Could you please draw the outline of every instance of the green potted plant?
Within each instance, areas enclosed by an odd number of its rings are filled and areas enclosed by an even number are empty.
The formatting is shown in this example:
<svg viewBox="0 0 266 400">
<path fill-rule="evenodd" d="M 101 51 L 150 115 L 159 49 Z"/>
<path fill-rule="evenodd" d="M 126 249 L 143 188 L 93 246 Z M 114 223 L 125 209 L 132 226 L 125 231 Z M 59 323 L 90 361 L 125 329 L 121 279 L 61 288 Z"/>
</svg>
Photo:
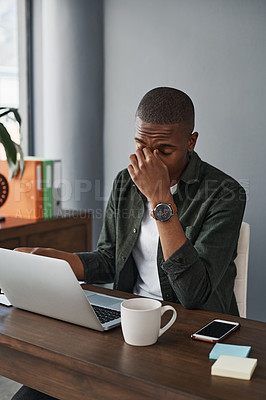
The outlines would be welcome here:
<svg viewBox="0 0 266 400">
<path fill-rule="evenodd" d="M 3 145 L 6 155 L 9 168 L 9 177 L 10 179 L 16 176 L 20 169 L 20 177 L 22 177 L 25 168 L 23 152 L 21 146 L 16 143 L 11 139 L 10 135 L 1 120 L 3 120 L 3 117 L 8 116 L 8 118 L 14 118 L 18 123 L 21 127 L 21 118 L 17 108 L 0 107 L 0 141 Z"/>
</svg>

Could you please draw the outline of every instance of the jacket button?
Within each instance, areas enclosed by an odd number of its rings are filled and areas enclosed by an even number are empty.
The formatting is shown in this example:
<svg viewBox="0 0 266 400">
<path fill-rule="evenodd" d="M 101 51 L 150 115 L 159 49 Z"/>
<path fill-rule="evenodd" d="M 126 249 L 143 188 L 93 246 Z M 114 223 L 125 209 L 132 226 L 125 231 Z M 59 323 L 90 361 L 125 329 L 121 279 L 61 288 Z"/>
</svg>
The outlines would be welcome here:
<svg viewBox="0 0 266 400">
<path fill-rule="evenodd" d="M 126 257 L 125 256 L 121 256 L 121 258 L 124 262 L 126 259 Z"/>
<path fill-rule="evenodd" d="M 134 227 L 133 232 L 136 233 L 137 231 L 136 227 L 135 229 Z"/>
</svg>

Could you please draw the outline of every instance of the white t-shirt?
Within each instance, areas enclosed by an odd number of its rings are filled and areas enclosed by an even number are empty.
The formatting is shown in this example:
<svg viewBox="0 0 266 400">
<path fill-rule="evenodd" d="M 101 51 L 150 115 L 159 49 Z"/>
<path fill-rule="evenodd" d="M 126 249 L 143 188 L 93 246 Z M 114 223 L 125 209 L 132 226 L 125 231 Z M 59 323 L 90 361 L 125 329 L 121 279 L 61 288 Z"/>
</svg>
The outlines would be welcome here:
<svg viewBox="0 0 266 400">
<path fill-rule="evenodd" d="M 159 236 L 156 220 L 150 215 L 152 208 L 149 202 L 146 202 L 144 216 L 141 225 L 139 236 L 132 252 L 133 257 L 137 266 L 138 272 L 139 274 L 132 293 L 145 297 L 149 297 L 161 300 L 163 299 L 162 295 L 157 266 L 157 255 Z M 170 188 L 172 195 L 176 190 L 177 184 Z"/>
</svg>

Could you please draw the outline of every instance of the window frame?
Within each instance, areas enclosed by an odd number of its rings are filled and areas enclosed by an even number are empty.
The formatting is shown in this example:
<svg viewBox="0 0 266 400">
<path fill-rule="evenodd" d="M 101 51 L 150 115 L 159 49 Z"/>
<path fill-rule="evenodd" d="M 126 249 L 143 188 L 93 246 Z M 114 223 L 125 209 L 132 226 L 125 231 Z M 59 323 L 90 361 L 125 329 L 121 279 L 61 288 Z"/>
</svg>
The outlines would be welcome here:
<svg viewBox="0 0 266 400">
<path fill-rule="evenodd" d="M 18 0 L 18 43 L 19 91 L 19 111 L 22 119 L 21 130 L 21 146 L 25 155 L 34 155 L 33 119 L 33 73 L 32 50 L 32 18 L 33 4 L 32 0 Z"/>
</svg>

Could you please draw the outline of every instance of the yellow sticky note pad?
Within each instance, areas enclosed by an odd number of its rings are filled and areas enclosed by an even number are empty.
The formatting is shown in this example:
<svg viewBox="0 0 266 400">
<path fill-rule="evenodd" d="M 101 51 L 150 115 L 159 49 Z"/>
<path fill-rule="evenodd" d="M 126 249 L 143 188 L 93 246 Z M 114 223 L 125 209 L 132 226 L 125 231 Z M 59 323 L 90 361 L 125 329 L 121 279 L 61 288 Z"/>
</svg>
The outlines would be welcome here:
<svg viewBox="0 0 266 400">
<path fill-rule="evenodd" d="M 221 355 L 211 367 L 211 374 L 213 375 L 233 378 L 240 379 L 250 380 L 253 373 L 257 365 L 257 359 L 229 356 Z"/>
</svg>

